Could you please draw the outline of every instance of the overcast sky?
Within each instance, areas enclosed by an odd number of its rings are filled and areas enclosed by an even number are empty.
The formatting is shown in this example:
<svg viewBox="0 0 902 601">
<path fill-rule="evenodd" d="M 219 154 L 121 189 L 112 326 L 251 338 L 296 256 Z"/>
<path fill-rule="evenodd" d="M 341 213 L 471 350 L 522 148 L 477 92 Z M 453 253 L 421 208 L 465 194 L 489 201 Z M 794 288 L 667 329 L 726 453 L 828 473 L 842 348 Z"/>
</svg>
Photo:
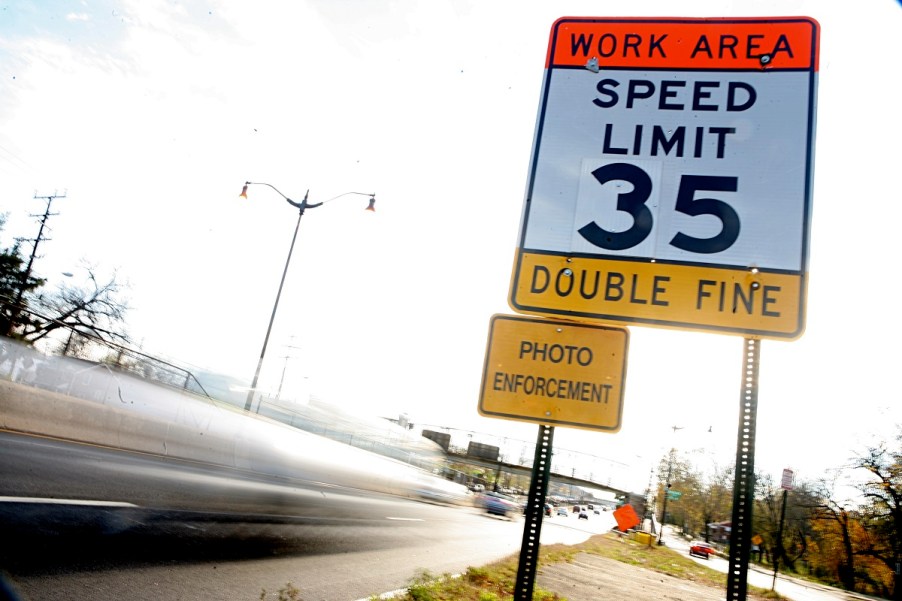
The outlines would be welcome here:
<svg viewBox="0 0 902 601">
<path fill-rule="evenodd" d="M 323 201 L 350 191 L 377 194 L 376 214 L 365 212 L 366 196 L 344 195 L 304 215 L 260 385 L 275 390 L 287 365 L 286 394 L 311 395 L 354 411 L 391 417 L 406 411 L 414 421 L 534 440 L 537 426 L 478 417 L 476 409 L 490 317 L 511 312 L 507 300 L 551 25 L 560 16 L 811 16 L 822 25 L 807 331 L 797 342 L 765 341 L 762 346 L 756 464 L 776 477 L 783 467 L 795 467 L 800 477 L 814 479 L 869 443 L 891 436 L 900 420 L 895 341 L 901 335 L 895 269 L 902 207 L 898 201 L 899 82 L 897 60 L 902 11 L 898 2 L 703 1 L 663 2 L 636 3 L 479 1 L 127 2 L 85 1 L 9 2 L 0 11 L 0 210 L 9 214 L 4 245 L 15 236 L 34 237 L 44 204 L 32 196 L 61 193 L 37 269 L 53 286 L 84 259 L 130 283 L 130 333 L 146 351 L 247 380 L 253 375 L 298 212 L 265 186 L 250 187 L 248 201 L 237 197 L 245 180 L 268 182 L 295 200 Z M 632 327 L 622 429 L 612 434 L 557 428 L 556 447 L 588 451 L 644 475 L 670 445 L 732 464 L 738 423 L 743 344 L 738 336 Z"/>
</svg>

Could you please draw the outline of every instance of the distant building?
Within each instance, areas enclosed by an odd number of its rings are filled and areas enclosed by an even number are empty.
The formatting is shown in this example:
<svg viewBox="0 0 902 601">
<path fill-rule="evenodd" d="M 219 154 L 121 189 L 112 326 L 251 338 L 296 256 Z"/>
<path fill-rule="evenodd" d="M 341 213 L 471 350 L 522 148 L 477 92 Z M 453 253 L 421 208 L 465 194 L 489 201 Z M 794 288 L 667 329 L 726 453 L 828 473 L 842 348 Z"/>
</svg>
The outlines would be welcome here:
<svg viewBox="0 0 902 601">
<path fill-rule="evenodd" d="M 731 521 L 711 523 L 707 524 L 708 532 L 711 542 L 722 543 L 728 543 L 731 535 Z"/>
</svg>

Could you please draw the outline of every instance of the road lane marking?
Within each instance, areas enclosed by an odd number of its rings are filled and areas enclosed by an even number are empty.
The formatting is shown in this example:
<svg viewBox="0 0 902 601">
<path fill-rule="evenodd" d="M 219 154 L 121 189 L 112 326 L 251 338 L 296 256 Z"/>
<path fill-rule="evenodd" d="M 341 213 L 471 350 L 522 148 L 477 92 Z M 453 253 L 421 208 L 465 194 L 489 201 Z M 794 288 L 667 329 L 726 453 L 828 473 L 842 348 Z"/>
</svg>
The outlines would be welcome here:
<svg viewBox="0 0 902 601">
<path fill-rule="evenodd" d="M 120 507 L 140 507 L 132 503 L 122 502 L 96 500 L 74 499 L 39 498 L 29 497 L 20 497 L 0 496 L 0 503 L 20 503 L 43 504 L 74 505 L 85 506 Z"/>
</svg>

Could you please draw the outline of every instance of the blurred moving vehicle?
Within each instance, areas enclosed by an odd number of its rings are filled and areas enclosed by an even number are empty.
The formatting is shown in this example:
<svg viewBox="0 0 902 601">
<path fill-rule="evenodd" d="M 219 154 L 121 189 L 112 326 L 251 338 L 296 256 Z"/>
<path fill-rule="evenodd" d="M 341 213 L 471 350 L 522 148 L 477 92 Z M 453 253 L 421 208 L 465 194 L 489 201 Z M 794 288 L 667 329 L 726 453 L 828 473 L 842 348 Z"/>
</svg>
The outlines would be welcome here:
<svg viewBox="0 0 902 601">
<path fill-rule="evenodd" d="M 712 555 L 716 553 L 715 549 L 708 543 L 701 541 L 693 541 L 690 546 L 689 551 L 689 556 L 695 556 L 704 557 L 705 559 L 709 559 L 711 554 Z"/>
<path fill-rule="evenodd" d="M 557 515 L 566 517 L 568 516 L 568 512 L 566 508 L 560 507 L 557 510 Z"/>
<path fill-rule="evenodd" d="M 116 507 L 140 508 L 143 513 L 201 512 L 207 515 L 235 515 L 345 523 L 348 518 L 371 519 L 374 507 L 397 498 L 470 506 L 474 499 L 465 487 L 441 476 L 440 450 L 426 455 L 419 440 L 410 455 L 423 459 L 415 464 L 301 429 L 284 420 L 249 412 L 186 387 L 191 372 L 181 372 L 182 382 L 175 386 L 114 365 L 70 357 L 46 356 L 11 340 L 0 341 L 8 361 L 0 361 L 0 414 L 4 426 L 0 438 L 0 506 L 19 510 L 26 504 L 33 509 L 38 504 L 49 513 L 100 501 Z M 6 370 L 15 367 L 19 356 L 39 366 L 34 383 L 14 382 Z M 405 439 L 385 440 L 401 451 Z M 354 431 L 352 422 L 346 422 L 344 431 Z"/>
<path fill-rule="evenodd" d="M 583 510 L 584 511 L 580 511 L 578 518 L 580 519 L 584 519 L 588 520 L 589 517 L 587 512 Z"/>
<path fill-rule="evenodd" d="M 482 504 L 488 514 L 497 515 L 504 517 L 511 516 L 516 516 L 521 510 L 520 505 L 512 498 L 499 493 L 488 491 L 482 497 Z"/>
</svg>

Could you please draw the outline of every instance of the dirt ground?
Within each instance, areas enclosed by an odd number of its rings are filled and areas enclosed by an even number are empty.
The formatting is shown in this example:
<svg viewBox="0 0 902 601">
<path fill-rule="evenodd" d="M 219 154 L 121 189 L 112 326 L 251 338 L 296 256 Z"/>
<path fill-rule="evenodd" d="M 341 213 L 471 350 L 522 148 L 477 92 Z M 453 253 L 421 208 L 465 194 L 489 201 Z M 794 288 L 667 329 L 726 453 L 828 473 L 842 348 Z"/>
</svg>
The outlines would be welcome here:
<svg viewBox="0 0 902 601">
<path fill-rule="evenodd" d="M 672 577 L 617 561 L 581 552 L 570 564 L 563 562 L 541 568 L 536 580 L 536 586 L 554 592 L 570 601 L 723 601 L 726 596 L 726 588 L 715 588 Z"/>
</svg>

